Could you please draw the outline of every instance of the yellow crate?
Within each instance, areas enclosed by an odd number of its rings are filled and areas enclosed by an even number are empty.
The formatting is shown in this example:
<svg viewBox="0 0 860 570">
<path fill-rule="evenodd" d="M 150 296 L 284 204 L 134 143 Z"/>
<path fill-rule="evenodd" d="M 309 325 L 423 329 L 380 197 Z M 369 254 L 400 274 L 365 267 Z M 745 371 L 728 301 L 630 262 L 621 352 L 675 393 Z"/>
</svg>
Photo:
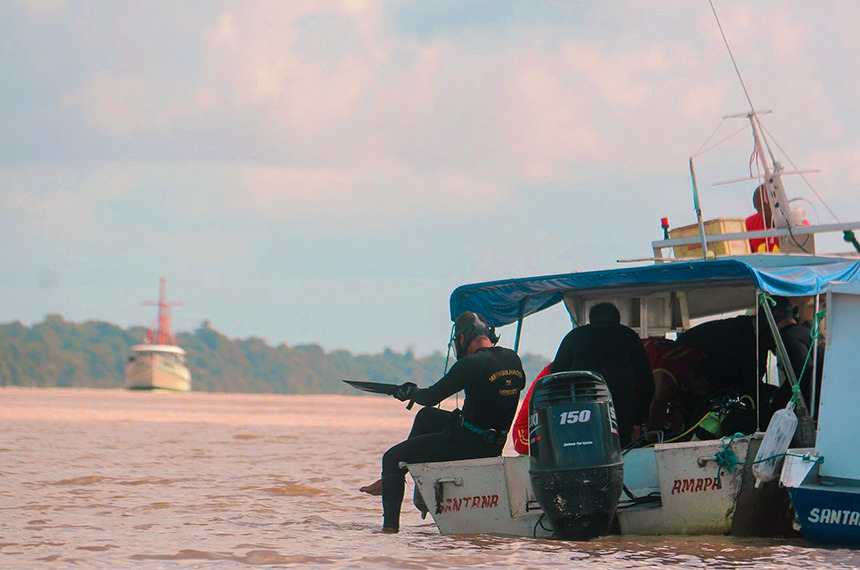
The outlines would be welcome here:
<svg viewBox="0 0 860 570">
<path fill-rule="evenodd" d="M 704 222 L 705 235 L 716 235 L 738 233 L 746 231 L 744 218 L 720 218 Z M 716 256 L 741 255 L 750 253 L 748 240 L 733 240 L 708 244 L 708 250 Z M 702 246 L 700 242 L 691 245 L 673 246 L 675 258 L 702 258 Z M 700 236 L 698 223 L 669 230 L 670 239 Z"/>
</svg>

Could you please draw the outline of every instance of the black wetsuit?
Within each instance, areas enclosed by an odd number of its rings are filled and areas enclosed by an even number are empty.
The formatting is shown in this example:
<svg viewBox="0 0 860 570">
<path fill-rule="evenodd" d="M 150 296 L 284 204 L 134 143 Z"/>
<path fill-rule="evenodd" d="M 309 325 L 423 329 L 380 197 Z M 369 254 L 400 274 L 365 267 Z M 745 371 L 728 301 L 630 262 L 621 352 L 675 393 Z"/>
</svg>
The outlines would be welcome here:
<svg viewBox="0 0 860 570">
<path fill-rule="evenodd" d="M 783 327 L 779 332 L 796 378 L 800 381 L 801 390 L 808 409 L 812 407 L 811 391 L 812 385 L 813 358 L 809 351 L 813 341 L 811 337 L 811 325 L 804 323 L 794 323 Z M 792 395 L 793 389 L 786 377 L 768 404 L 768 411 L 770 415 L 786 406 Z M 809 409 L 813 418 L 817 418 L 817 409 L 820 402 L 820 394 L 823 366 L 824 348 L 820 345 L 817 352 L 816 375 L 816 387 L 815 410 Z M 804 371 L 801 379 L 801 371 Z"/>
<path fill-rule="evenodd" d="M 448 411 L 429 407 L 422 408 L 416 416 L 408 439 L 390 448 L 382 457 L 382 495 L 384 520 L 383 527 L 399 528 L 400 513 L 404 492 L 406 470 L 400 468 L 400 462 L 415 463 L 446 461 L 500 456 L 507 438 L 502 432 L 509 430 L 519 402 L 519 395 L 525 384 L 525 376 L 519 356 L 512 350 L 501 347 L 490 347 L 481 349 L 455 363 L 446 375 L 431 387 L 415 390 L 412 396 L 413 401 L 424 406 L 434 406 L 455 393 L 465 390 L 463 410 Z M 478 431 L 495 430 L 500 434 L 489 444 Z"/>
<path fill-rule="evenodd" d="M 629 444 L 632 427 L 645 421 L 654 392 L 654 382 L 649 360 L 642 341 L 633 330 L 623 325 L 609 322 L 596 321 L 572 330 L 562 340 L 552 365 L 552 373 L 574 370 L 588 370 L 598 373 L 604 378 L 611 393 L 619 427 L 621 445 Z"/>
<path fill-rule="evenodd" d="M 739 316 L 734 318 L 709 321 L 692 328 L 678 336 L 677 343 L 696 348 L 705 353 L 713 362 L 716 372 L 713 381 L 717 390 L 734 390 L 755 397 L 757 393 L 757 385 L 763 376 L 766 369 L 767 351 L 772 348 L 772 338 L 765 328 L 760 331 L 760 340 L 758 357 L 754 321 L 754 316 Z"/>
</svg>

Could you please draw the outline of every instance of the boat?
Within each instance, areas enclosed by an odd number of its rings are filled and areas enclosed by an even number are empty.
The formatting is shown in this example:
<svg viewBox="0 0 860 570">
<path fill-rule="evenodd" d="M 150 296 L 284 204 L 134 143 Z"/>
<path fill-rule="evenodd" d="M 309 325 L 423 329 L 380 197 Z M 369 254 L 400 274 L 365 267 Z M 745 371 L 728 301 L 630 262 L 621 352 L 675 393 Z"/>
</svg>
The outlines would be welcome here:
<svg viewBox="0 0 860 570">
<path fill-rule="evenodd" d="M 781 483 L 789 490 L 796 514 L 797 524 L 808 539 L 816 544 L 851 546 L 860 546 L 860 459 L 854 446 L 857 429 L 857 406 L 860 401 L 860 380 L 857 373 L 860 368 L 860 355 L 857 350 L 858 333 L 857 324 L 860 320 L 860 287 L 855 283 L 841 283 L 829 288 L 826 301 L 826 351 L 827 355 L 822 382 L 819 425 L 814 447 L 789 449 L 780 476 Z"/>
<path fill-rule="evenodd" d="M 468 310 L 480 313 L 495 327 L 518 323 L 514 347 L 518 347 L 524 318 L 560 304 L 566 308 L 574 325 L 583 323 L 590 307 L 601 302 L 613 302 L 622 313 L 622 319 L 643 338 L 687 330 L 693 320 L 767 307 L 764 295 L 796 297 L 825 295 L 843 281 L 860 287 L 860 258 L 851 256 L 770 255 L 759 254 L 703 260 L 678 261 L 645 266 L 514 279 L 459 286 L 451 295 L 450 308 L 452 316 Z M 757 487 L 752 467 L 765 434 L 759 431 L 748 436 L 664 444 L 628 450 L 623 454 L 625 491 L 617 507 L 617 533 L 628 535 L 697 535 L 773 536 L 791 534 L 792 520 L 788 495 L 776 480 Z M 537 498 L 529 474 L 532 458 L 523 456 L 412 465 L 407 468 L 442 534 L 488 534 L 539 537 L 555 534 Z M 826 427 L 828 409 L 822 395 L 821 428 Z M 827 377 L 835 356 L 828 353 Z"/>
<path fill-rule="evenodd" d="M 615 503 L 593 507 L 614 514 L 610 525 L 595 532 L 628 535 L 680 535 L 791 536 L 799 529 L 811 540 L 860 544 L 860 457 L 847 446 L 858 426 L 853 410 L 860 401 L 860 383 L 853 371 L 860 369 L 859 332 L 854 325 L 860 316 L 860 246 L 853 234 L 860 222 L 810 225 L 788 199 L 781 178 L 788 174 L 773 155 L 758 113 L 750 103 L 750 111 L 739 116 L 750 121 L 758 183 L 773 208 L 769 227 L 748 232 L 743 220 L 703 220 L 693 157 L 690 166 L 696 223 L 671 233 L 664 218 L 662 239 L 651 242 L 652 256 L 624 261 L 649 264 L 601 270 L 510 279 L 459 286 L 450 296 L 451 319 L 465 311 L 479 312 L 493 327 L 517 324 L 513 350 L 518 350 L 525 318 L 560 305 L 567 311 L 573 328 L 587 323 L 589 307 L 609 301 L 619 308 L 623 322 L 641 336 L 672 338 L 701 322 L 746 313 L 771 331 L 780 365 L 788 360 L 770 306 L 773 297 L 812 299 L 817 313 L 823 298 L 827 298 L 827 355 L 823 379 L 812 377 L 823 386 L 817 417 L 801 396 L 794 412 L 787 412 L 799 422 L 791 428 L 792 449 L 771 447 L 776 433 L 756 411 L 756 429 L 702 441 L 666 441 L 620 450 L 622 490 Z M 535 456 L 536 429 L 544 436 L 570 416 L 573 400 L 539 414 L 529 407 L 530 455 L 407 465 L 416 488 L 441 534 L 483 534 L 530 537 L 580 538 L 584 535 L 561 532 L 558 504 L 576 504 L 576 517 L 586 521 L 585 504 L 615 492 L 607 477 L 616 459 L 607 454 L 600 485 L 590 474 L 548 495 L 540 476 L 542 458 Z M 857 251 L 831 254 L 816 253 L 815 235 L 838 231 Z M 749 239 L 781 240 L 781 250 L 750 253 Z M 549 454 L 561 456 L 567 453 L 561 446 L 581 444 L 573 434 L 566 442 L 557 441 Z M 777 470 L 773 477 L 763 478 L 760 468 L 768 462 Z M 793 387 L 797 382 L 789 365 L 781 371 Z M 610 402 L 605 426 L 611 432 L 613 415 Z"/>
<path fill-rule="evenodd" d="M 186 351 L 177 345 L 171 329 L 171 307 L 181 305 L 181 302 L 166 302 L 166 280 L 162 277 L 160 281 L 160 293 L 158 302 L 143 301 L 143 305 L 158 306 L 158 318 L 155 332 L 148 331 L 143 343 L 131 346 L 131 354 L 125 366 L 125 387 L 130 390 L 163 390 L 183 392 L 191 390 L 192 378 L 186 363 Z"/>
</svg>

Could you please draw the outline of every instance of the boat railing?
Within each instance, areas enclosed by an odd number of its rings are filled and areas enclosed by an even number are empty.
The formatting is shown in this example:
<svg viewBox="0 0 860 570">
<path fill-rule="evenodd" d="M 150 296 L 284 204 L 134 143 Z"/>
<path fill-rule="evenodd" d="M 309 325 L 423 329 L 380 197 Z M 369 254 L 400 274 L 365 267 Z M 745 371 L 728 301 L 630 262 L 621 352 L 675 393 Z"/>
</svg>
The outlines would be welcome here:
<svg viewBox="0 0 860 570">
<path fill-rule="evenodd" d="M 845 233 L 860 229 L 860 222 L 848 222 L 822 225 L 798 226 L 772 229 L 720 234 L 704 234 L 704 239 L 707 244 L 731 241 L 767 238 L 782 238 L 788 236 L 792 237 L 828 233 L 841 232 Z M 685 246 L 702 243 L 702 235 L 688 237 L 674 238 L 652 241 L 651 244 L 654 256 L 653 260 L 657 263 L 673 260 L 664 256 L 663 249 L 679 246 Z M 684 260 L 694 259 L 688 257 Z M 856 240 L 853 244 L 857 247 Z M 703 247 L 703 252 L 707 250 Z"/>
</svg>

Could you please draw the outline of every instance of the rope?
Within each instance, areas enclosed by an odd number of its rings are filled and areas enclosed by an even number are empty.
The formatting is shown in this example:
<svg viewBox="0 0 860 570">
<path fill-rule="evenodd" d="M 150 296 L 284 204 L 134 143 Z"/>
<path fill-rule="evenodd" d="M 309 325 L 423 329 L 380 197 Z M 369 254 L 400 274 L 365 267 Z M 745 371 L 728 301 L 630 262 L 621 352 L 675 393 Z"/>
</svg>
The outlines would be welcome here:
<svg viewBox="0 0 860 570">
<path fill-rule="evenodd" d="M 822 309 L 815 313 L 812 326 L 810 332 L 810 336 L 812 341 L 804 361 L 803 366 L 797 380 L 797 384 L 794 386 L 792 394 L 791 401 L 796 404 L 798 400 L 800 392 L 800 384 L 816 344 L 821 333 L 820 324 L 824 317 L 826 310 Z"/>
<path fill-rule="evenodd" d="M 736 437 L 745 437 L 743 433 L 738 432 L 728 438 L 721 438 L 721 442 L 723 449 L 715 454 L 714 461 L 718 464 L 717 477 L 717 487 L 721 489 L 721 472 L 724 467 L 731 474 L 736 466 L 752 465 L 781 457 L 796 457 L 806 461 L 810 461 L 820 464 L 824 462 L 824 456 L 818 456 L 814 458 L 808 453 L 803 455 L 787 452 L 772 455 L 758 460 L 748 461 L 739 461 L 735 452 L 730 447 Z"/>
<path fill-rule="evenodd" d="M 837 214 L 829 206 L 809 181 L 792 160 L 790 156 L 783 150 L 779 143 L 767 129 L 762 124 L 759 120 L 759 124 L 768 136 L 783 155 L 791 166 L 798 174 L 804 182 L 838 223 L 842 223 Z"/>
<path fill-rule="evenodd" d="M 727 442 L 725 438 L 721 438 L 722 450 L 716 453 L 714 459 L 718 466 L 717 473 L 717 487 L 722 489 L 721 478 L 721 473 L 723 468 L 726 468 L 730 474 L 739 462 L 736 454 L 730 447 L 736 437 L 744 435 L 738 432 L 730 437 L 729 437 Z"/>
<path fill-rule="evenodd" d="M 454 334 L 456 323 L 453 323 L 452 325 L 450 337 L 448 344 L 444 370 L 442 376 L 444 377 L 447 373 L 449 369 L 448 365 L 451 353 L 452 345 L 454 341 Z M 455 407 L 459 409 L 459 391 L 455 395 Z M 438 408 L 441 407 L 441 401 L 436 407 Z"/>
</svg>

